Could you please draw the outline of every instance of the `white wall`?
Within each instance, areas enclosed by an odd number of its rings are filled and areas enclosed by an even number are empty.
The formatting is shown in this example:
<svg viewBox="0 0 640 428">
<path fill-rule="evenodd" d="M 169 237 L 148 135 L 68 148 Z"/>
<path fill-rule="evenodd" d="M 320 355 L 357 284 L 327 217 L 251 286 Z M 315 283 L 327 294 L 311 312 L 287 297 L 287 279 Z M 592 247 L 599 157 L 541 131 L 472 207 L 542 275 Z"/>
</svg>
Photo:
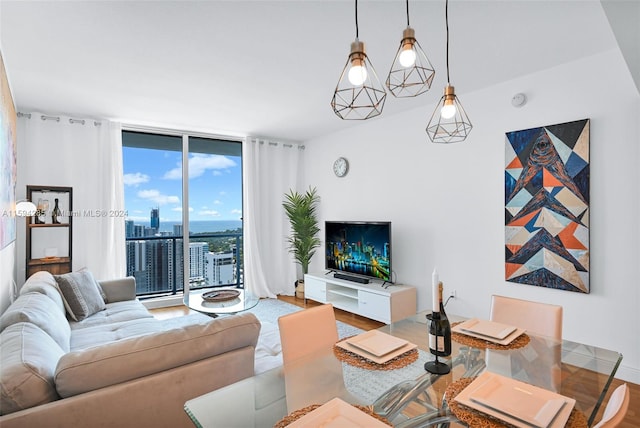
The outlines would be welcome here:
<svg viewBox="0 0 640 428">
<path fill-rule="evenodd" d="M 450 145 L 431 144 L 424 129 L 442 89 L 437 86 L 424 96 L 425 107 L 392 116 L 381 116 L 344 131 L 305 142 L 307 185 L 317 186 L 321 197 L 321 220 L 389 220 L 393 222 L 393 266 L 398 282 L 417 286 L 420 311 L 430 307 L 430 273 L 436 265 L 447 291 L 456 289 L 458 297 L 447 305 L 449 312 L 466 316 L 489 317 L 490 295 L 497 294 L 559 304 L 564 307 L 564 335 L 567 339 L 617 350 L 625 354 L 618 376 L 640 384 L 640 250 L 640 206 L 640 130 L 640 98 L 619 50 L 609 52 L 524 77 L 473 93 L 464 93 L 464 82 L 453 82 L 475 128 L 466 142 Z M 505 282 L 504 277 L 504 149 L 505 132 L 584 119 L 591 118 L 591 294 L 584 294 Z M 341 155 L 350 160 L 350 172 L 344 179 L 332 174 L 332 162 Z M 510 105 L 511 96 L 522 91 L 530 98 L 526 106 L 518 109 Z M 323 270 L 321 254 L 312 261 L 312 270 Z M 387 103 L 401 103 L 402 99 L 388 99 Z"/>
<path fill-rule="evenodd" d="M 11 304 L 14 290 L 14 284 L 16 276 L 15 260 L 16 252 L 16 244 L 15 241 L 0 251 L 0 315 Z"/>
</svg>

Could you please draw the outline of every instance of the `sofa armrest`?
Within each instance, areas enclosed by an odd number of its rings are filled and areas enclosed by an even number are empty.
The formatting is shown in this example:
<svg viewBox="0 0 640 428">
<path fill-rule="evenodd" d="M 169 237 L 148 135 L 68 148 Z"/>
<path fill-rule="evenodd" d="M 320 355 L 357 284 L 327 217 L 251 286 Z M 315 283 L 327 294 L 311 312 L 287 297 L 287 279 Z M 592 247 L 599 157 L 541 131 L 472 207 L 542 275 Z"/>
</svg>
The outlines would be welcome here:
<svg viewBox="0 0 640 428">
<path fill-rule="evenodd" d="M 98 281 L 106 296 L 106 303 L 110 303 L 131 300 L 136 300 L 136 285 L 134 276 L 112 280 L 106 280 Z"/>
<path fill-rule="evenodd" d="M 104 345 L 71 352 L 62 356 L 57 366 L 54 379 L 57 391 L 61 397 L 68 397 L 140 378 L 227 353 L 246 348 L 250 349 L 253 357 L 261 325 L 257 318 L 251 312 L 217 319 L 201 324 L 195 324 L 184 327 L 113 342 Z M 246 373 L 242 373 L 243 377 L 253 376 L 253 360 L 251 364 Z M 217 374 L 224 378 L 224 373 Z"/>
</svg>

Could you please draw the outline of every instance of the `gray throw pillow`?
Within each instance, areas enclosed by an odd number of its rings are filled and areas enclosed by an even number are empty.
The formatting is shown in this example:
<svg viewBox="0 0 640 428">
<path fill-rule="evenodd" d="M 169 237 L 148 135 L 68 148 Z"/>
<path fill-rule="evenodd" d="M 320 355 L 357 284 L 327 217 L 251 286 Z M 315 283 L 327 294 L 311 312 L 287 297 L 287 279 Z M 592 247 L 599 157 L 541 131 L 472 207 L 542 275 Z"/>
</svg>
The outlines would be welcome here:
<svg viewBox="0 0 640 428">
<path fill-rule="evenodd" d="M 106 308 L 105 302 L 101 292 L 100 286 L 94 278 L 90 271 L 85 270 L 54 276 L 62 294 L 66 309 L 70 317 L 76 321 L 80 321 Z"/>
</svg>

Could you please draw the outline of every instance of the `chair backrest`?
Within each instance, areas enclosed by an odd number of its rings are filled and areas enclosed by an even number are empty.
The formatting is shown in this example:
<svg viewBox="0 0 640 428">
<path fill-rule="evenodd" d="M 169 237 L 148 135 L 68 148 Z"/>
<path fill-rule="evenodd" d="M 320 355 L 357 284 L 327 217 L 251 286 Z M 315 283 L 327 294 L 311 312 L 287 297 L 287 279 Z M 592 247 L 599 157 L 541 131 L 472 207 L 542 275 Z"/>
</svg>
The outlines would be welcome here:
<svg viewBox="0 0 640 428">
<path fill-rule="evenodd" d="M 492 297 L 490 320 L 512 325 L 527 330 L 534 334 L 552 337 L 559 340 L 562 340 L 562 326 L 563 310 L 562 306 L 554 305 L 494 295 Z"/>
<path fill-rule="evenodd" d="M 331 349 L 334 344 L 338 341 L 338 334 L 336 320 L 332 304 L 324 304 L 282 316 L 278 320 L 282 348 L 283 362 L 286 363 L 321 350 Z"/>
<path fill-rule="evenodd" d="M 615 389 L 611 395 L 604 412 L 602 420 L 593 427 L 596 428 L 612 428 L 616 427 L 624 420 L 629 406 L 630 396 L 629 388 L 626 384 L 622 384 Z"/>
</svg>

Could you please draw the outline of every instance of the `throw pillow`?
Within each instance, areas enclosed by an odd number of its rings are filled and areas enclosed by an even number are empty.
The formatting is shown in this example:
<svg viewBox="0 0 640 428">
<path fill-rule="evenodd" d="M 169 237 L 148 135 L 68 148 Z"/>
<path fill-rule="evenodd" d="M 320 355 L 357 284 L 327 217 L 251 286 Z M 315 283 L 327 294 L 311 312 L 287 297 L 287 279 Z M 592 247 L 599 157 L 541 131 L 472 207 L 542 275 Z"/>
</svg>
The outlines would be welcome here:
<svg viewBox="0 0 640 428">
<path fill-rule="evenodd" d="M 90 271 L 86 270 L 79 271 L 61 275 L 55 275 L 56 281 L 61 291 L 67 312 L 72 319 L 76 321 L 80 321 L 106 308 L 105 302 L 101 294 L 100 286 L 94 278 Z"/>
</svg>

